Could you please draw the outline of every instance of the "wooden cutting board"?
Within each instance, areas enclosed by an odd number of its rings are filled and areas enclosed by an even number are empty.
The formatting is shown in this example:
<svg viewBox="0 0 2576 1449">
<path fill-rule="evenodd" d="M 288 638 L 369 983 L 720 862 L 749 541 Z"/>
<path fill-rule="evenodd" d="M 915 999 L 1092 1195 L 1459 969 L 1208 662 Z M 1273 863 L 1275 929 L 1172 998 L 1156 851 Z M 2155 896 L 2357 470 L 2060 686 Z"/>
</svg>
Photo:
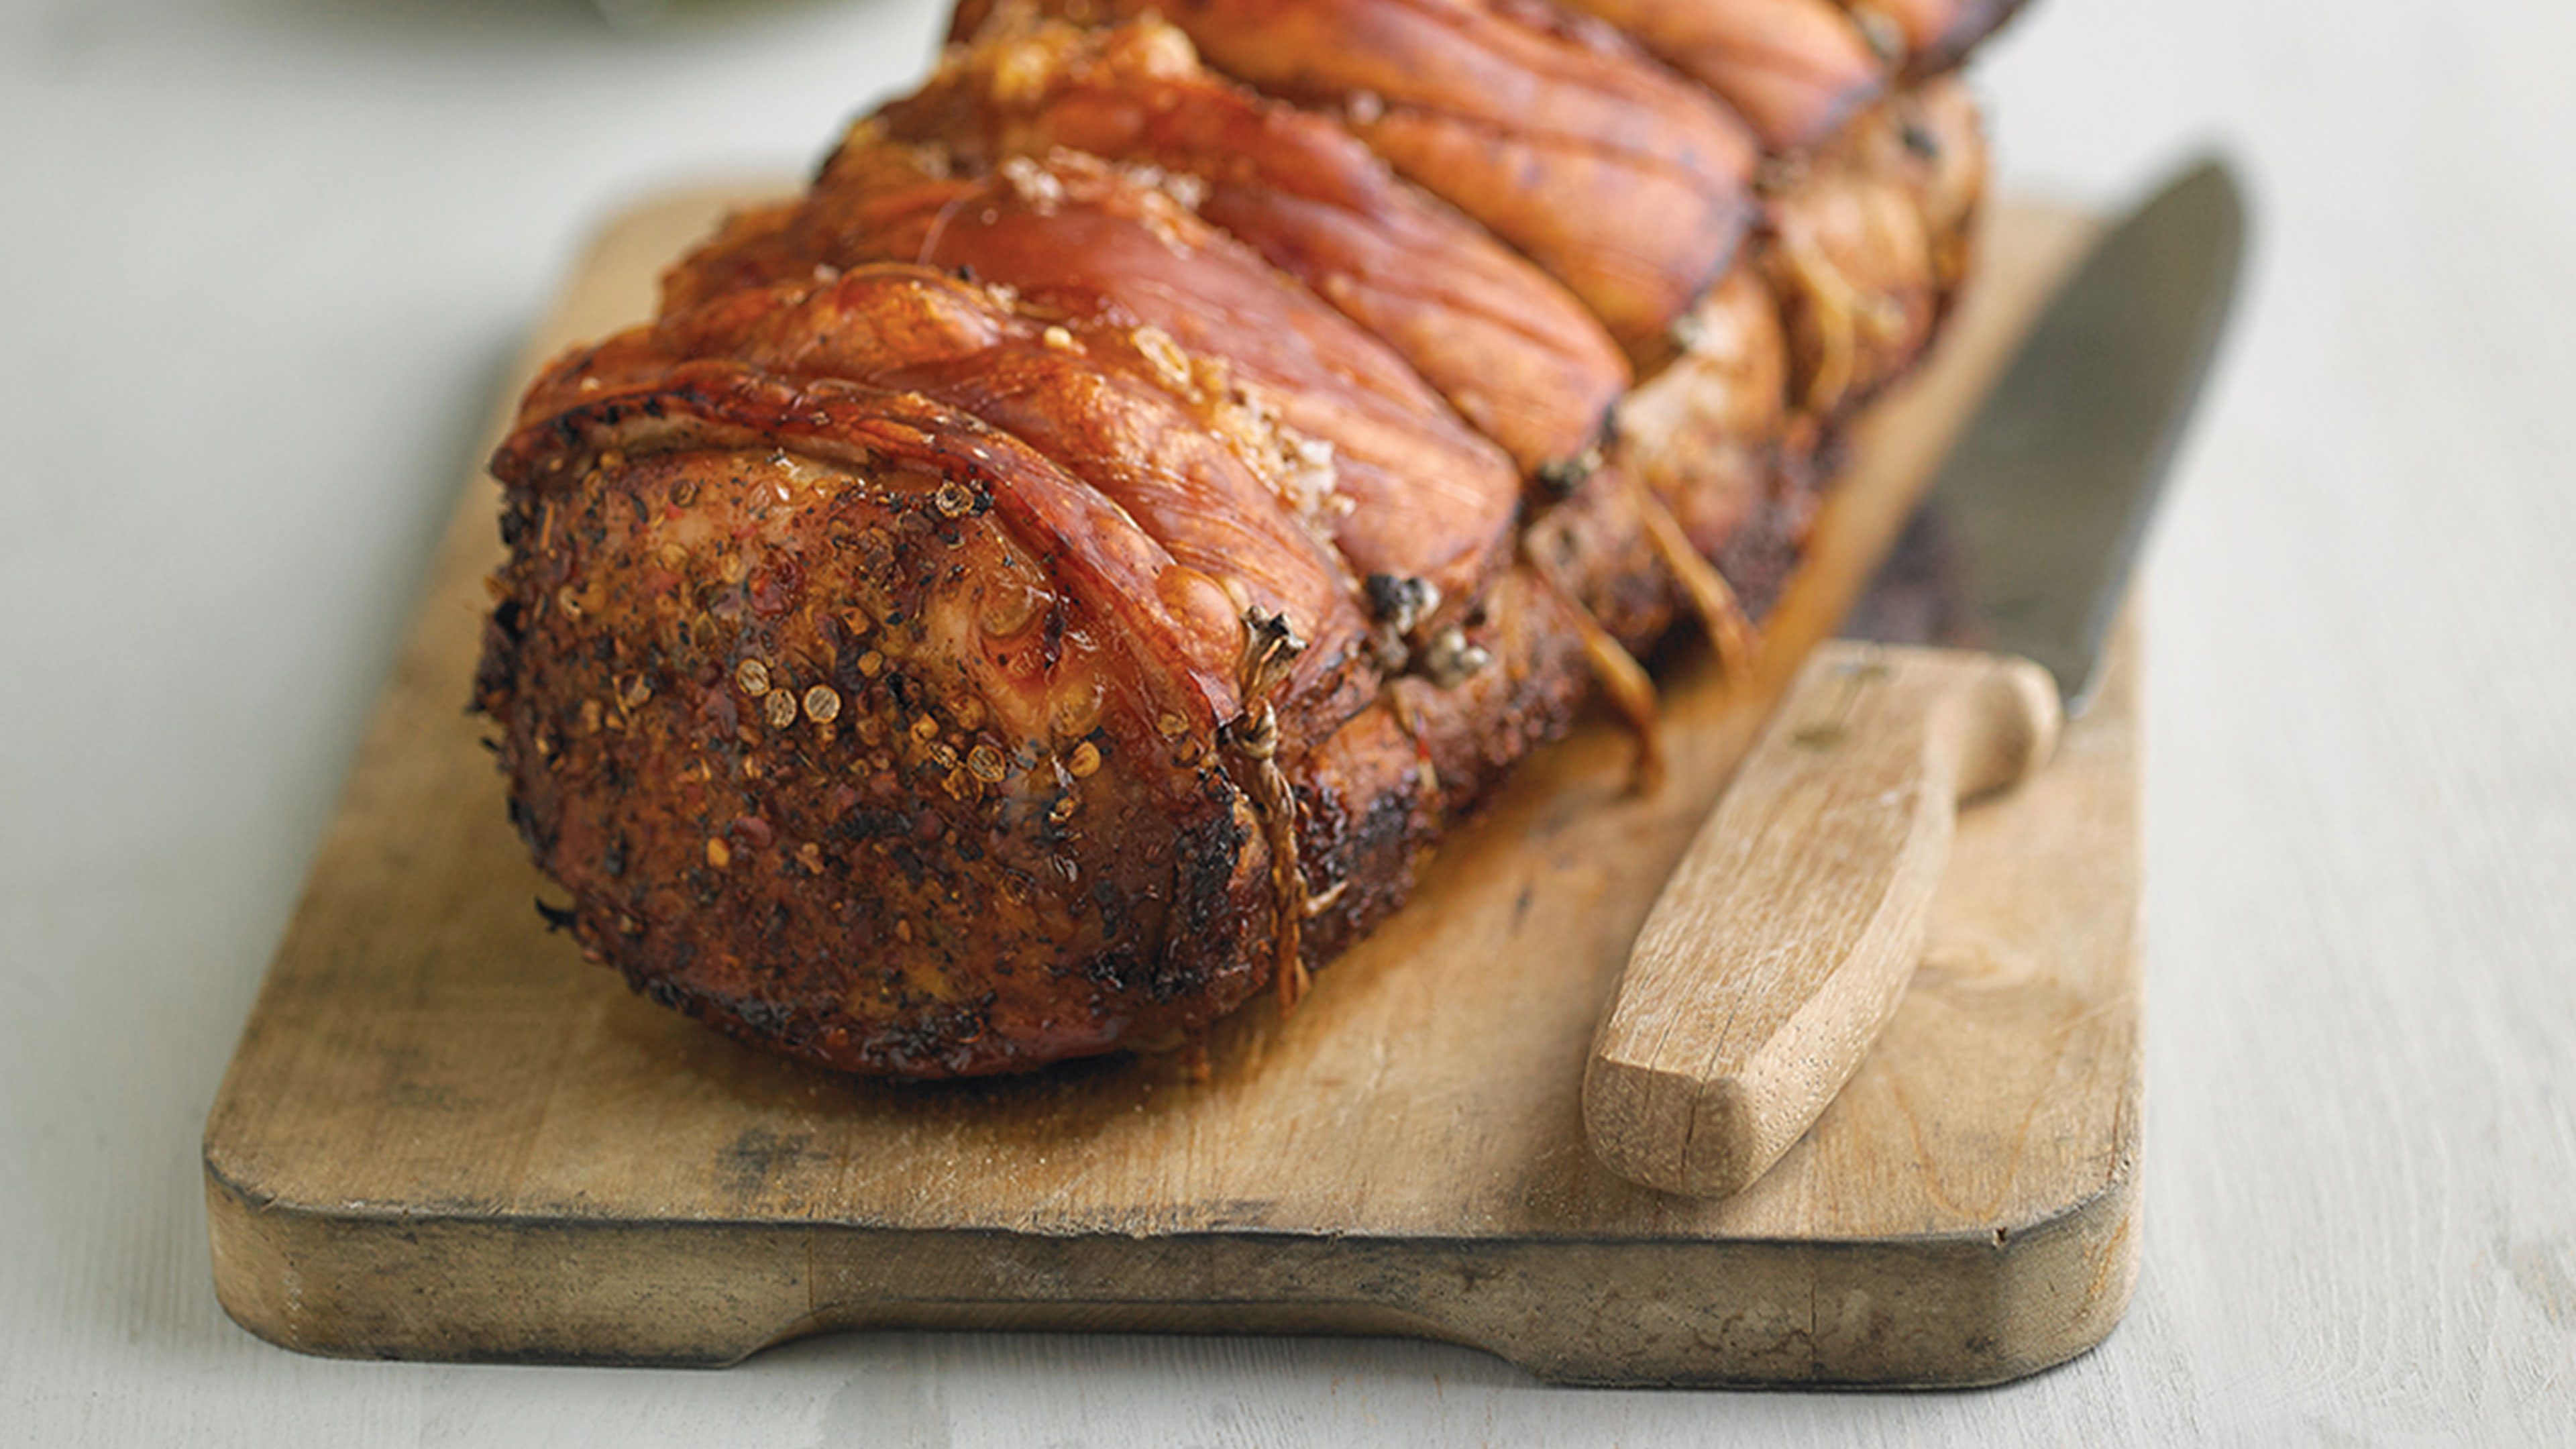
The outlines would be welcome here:
<svg viewBox="0 0 2576 1449">
<path fill-rule="evenodd" d="M 1863 466 L 1827 514 L 1819 553 L 1779 612 L 1759 676 L 1727 687 L 1695 663 L 1667 682 L 1673 769 L 1652 797 L 1627 793 L 1629 741 L 1604 717 L 1534 760 L 1486 816 L 1442 848 L 1413 905 L 1330 970 L 1288 1018 L 1264 1002 L 1215 1032 L 1205 1081 L 1175 1058 L 1114 1059 L 1019 1081 L 925 1087 L 849 1081 L 751 1052 L 639 999 L 543 926 L 531 901 L 551 895 L 506 822 L 501 781 L 463 710 L 496 543 L 493 485 L 471 482 L 335 820 L 211 1114 L 203 1144 L 215 1279 L 223 1306 L 254 1333 L 308 1353 L 452 1359 L 723 1365 L 783 1339 L 832 1329 L 957 1327 L 1423 1335 L 1483 1347 L 1549 1380 L 1610 1384 L 1969 1384 L 2028 1374 L 2097 1343 L 2126 1307 L 2138 1264 L 2139 842 L 2135 692 L 2124 667 L 2039 781 L 1963 818 L 1928 957 L 1885 1040 L 1813 1132 L 1750 1192 L 1717 1204 L 1666 1197 L 1609 1176 L 1583 1145 L 1577 1096 L 1587 1043 L 1617 966 L 1654 895 L 1797 657 L 1839 617 L 2009 339 L 2092 230 L 2077 216 L 2009 207 L 1992 219 L 1982 281 L 1938 361 L 1866 440 Z M 644 314 L 653 273 L 739 194 L 694 193 L 649 204 L 605 232 L 530 357 Z"/>
</svg>

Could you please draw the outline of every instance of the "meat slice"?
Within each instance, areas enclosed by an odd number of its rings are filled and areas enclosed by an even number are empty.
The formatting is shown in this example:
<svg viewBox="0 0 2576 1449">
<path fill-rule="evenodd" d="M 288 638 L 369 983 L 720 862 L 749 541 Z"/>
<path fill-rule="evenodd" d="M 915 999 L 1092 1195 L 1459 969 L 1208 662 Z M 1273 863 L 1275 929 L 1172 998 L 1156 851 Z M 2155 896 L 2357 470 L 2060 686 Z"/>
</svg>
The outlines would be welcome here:
<svg viewBox="0 0 2576 1449">
<path fill-rule="evenodd" d="M 1272 96 L 1334 114 L 1401 174 L 1464 211 L 1566 285 L 1608 328 L 1642 370 L 1670 355 L 1668 328 L 1726 266 L 1753 218 L 1749 187 L 1758 153 L 1752 133 L 1706 92 L 1663 69 L 1608 26 L 1523 0 L 1207 0 L 1171 7 L 1156 0 L 1043 0 L 1048 13 L 1095 19 L 1159 13 L 1186 32 L 1210 65 Z M 972 37 L 992 7 L 970 0 L 958 10 L 952 37 Z"/>
<path fill-rule="evenodd" d="M 1467 219 L 1393 176 L 1384 162 L 1334 120 L 1255 96 L 1202 68 L 1183 33 L 1150 18 L 1095 32 L 1055 23 L 998 28 L 957 50 L 921 90 L 878 111 L 875 128 L 891 141 L 944 143 L 957 161 L 983 171 L 1011 156 L 1042 158 L 1061 148 L 1179 175 L 1200 217 L 1231 234 L 1399 353 L 1474 428 L 1492 438 L 1528 473 L 1571 459 L 1595 444 L 1609 408 L 1630 382 L 1628 363 L 1574 297 Z"/>
</svg>

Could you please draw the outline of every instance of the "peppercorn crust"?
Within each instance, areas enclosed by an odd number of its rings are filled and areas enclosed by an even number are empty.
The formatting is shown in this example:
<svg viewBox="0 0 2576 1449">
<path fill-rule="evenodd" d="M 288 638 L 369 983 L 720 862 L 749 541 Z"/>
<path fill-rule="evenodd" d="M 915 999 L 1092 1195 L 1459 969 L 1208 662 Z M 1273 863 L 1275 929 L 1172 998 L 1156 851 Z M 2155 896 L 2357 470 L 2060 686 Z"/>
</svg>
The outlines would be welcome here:
<svg viewBox="0 0 2576 1449">
<path fill-rule="evenodd" d="M 1187 613 L 1159 607 L 1153 583 L 1178 567 L 1141 535 L 1120 537 L 1113 506 L 1011 440 L 920 400 L 841 387 L 802 392 L 701 371 L 687 381 L 594 404 L 582 426 L 515 440 L 506 533 L 516 540 L 478 683 L 478 704 L 498 722 L 517 824 L 543 868 L 571 892 L 574 934 L 651 996 L 737 1033 L 835 1068 L 920 1076 L 1000 1071 L 1198 1027 L 1258 989 L 1261 973 L 1221 944 L 1266 930 L 1265 849 L 1216 748 L 1216 728 L 1237 706 L 1221 656 L 1201 650 Z"/>
</svg>

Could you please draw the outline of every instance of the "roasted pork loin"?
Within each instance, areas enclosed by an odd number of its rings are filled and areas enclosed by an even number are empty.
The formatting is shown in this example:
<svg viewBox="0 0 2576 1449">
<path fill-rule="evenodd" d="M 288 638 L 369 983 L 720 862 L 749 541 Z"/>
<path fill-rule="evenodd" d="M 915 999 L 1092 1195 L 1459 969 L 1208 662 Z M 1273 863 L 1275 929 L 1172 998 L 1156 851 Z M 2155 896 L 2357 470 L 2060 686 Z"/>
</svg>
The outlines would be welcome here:
<svg viewBox="0 0 2576 1449">
<path fill-rule="evenodd" d="M 1984 169 L 1975 111 L 1945 69 L 2011 7 L 1962 0 L 1208 0 L 1160 16 L 1142 0 L 968 1 L 936 75 L 852 126 L 804 196 L 738 215 L 667 274 L 659 317 L 552 363 L 495 457 L 508 550 L 477 681 L 523 838 L 572 901 L 562 920 L 641 991 L 755 1043 L 843 1071 L 923 1077 L 1019 1071 L 1071 1056 L 1183 1044 L 1267 987 L 1283 997 L 1402 902 L 1424 853 L 1598 691 L 1651 732 L 1652 689 L 1634 656 L 1686 619 L 1733 655 L 1797 558 L 1811 505 L 1846 423 L 1927 347 L 1963 270 Z"/>
</svg>

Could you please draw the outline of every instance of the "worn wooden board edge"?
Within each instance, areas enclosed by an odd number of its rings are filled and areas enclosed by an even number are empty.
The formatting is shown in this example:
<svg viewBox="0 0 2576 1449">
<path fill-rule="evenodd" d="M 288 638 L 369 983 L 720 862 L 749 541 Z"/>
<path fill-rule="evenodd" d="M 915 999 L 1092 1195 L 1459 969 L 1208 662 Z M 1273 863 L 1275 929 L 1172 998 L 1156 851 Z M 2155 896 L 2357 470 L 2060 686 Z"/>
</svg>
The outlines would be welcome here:
<svg viewBox="0 0 2576 1449">
<path fill-rule="evenodd" d="M 1549 1382 L 1592 1386 L 1965 1388 L 2009 1381 L 2066 1361 L 2101 1342 L 2124 1313 L 2137 1270 L 2135 1171 L 2101 1195 L 2008 1238 L 1959 1234 L 1914 1243 L 1898 1265 L 1870 1242 L 1464 1242 L 1260 1233 L 1125 1237 L 976 1232 L 977 1254 L 955 1254 L 952 1234 L 780 1224 L 602 1224 L 562 1218 L 496 1225 L 426 1217 L 372 1221 L 259 1203 L 210 1177 L 209 1214 L 219 1258 L 233 1265 L 224 1307 L 246 1328 L 284 1347 L 330 1357 L 682 1367 L 725 1367 L 773 1344 L 826 1332 L 903 1330 L 1411 1336 L 1483 1349 Z M 1599 1284 L 1649 1277 L 1667 1286 L 1659 1296 L 1603 1296 Z M 923 1277 L 919 1262 L 972 1257 L 972 1271 Z M 451 1297 L 481 1305 L 468 1332 L 448 1310 Z M 486 1297 L 490 1282 L 513 1284 L 504 1300 Z"/>
<path fill-rule="evenodd" d="M 495 1219 L 282 1199 L 228 1173 L 217 1134 L 221 1103 L 207 1133 L 207 1192 L 219 1298 L 235 1319 L 263 1337 L 311 1353 L 412 1358 L 711 1365 L 735 1361 L 771 1342 L 835 1329 L 914 1327 L 1400 1334 L 1470 1343 L 1560 1383 L 1966 1385 L 2016 1378 L 2085 1351 L 2119 1321 L 2136 1278 L 2138 1237 L 2134 1113 L 2120 1126 L 2116 1169 L 2100 1192 L 1997 1234 L 1902 1239 L 1440 1239 L 1267 1232 L 979 1234 L 972 1282 L 924 1283 L 914 1271 L 926 1239 L 958 1235 L 818 1222 L 609 1222 L 572 1215 Z M 488 549 L 489 493 L 474 488 L 460 511 L 439 567 Z M 609 232 L 600 249 L 668 255 L 667 218 Z M 1846 600 L 1887 538 L 1853 539 L 1829 591 Z M 1784 635 L 1767 674 L 1781 674 L 1838 610 L 1839 599 Z M 1643 1261 L 1667 1294 L 1610 1302 L 1597 1290 Z M 673 1237 L 686 1241 L 691 1282 L 668 1274 Z"/>
</svg>

